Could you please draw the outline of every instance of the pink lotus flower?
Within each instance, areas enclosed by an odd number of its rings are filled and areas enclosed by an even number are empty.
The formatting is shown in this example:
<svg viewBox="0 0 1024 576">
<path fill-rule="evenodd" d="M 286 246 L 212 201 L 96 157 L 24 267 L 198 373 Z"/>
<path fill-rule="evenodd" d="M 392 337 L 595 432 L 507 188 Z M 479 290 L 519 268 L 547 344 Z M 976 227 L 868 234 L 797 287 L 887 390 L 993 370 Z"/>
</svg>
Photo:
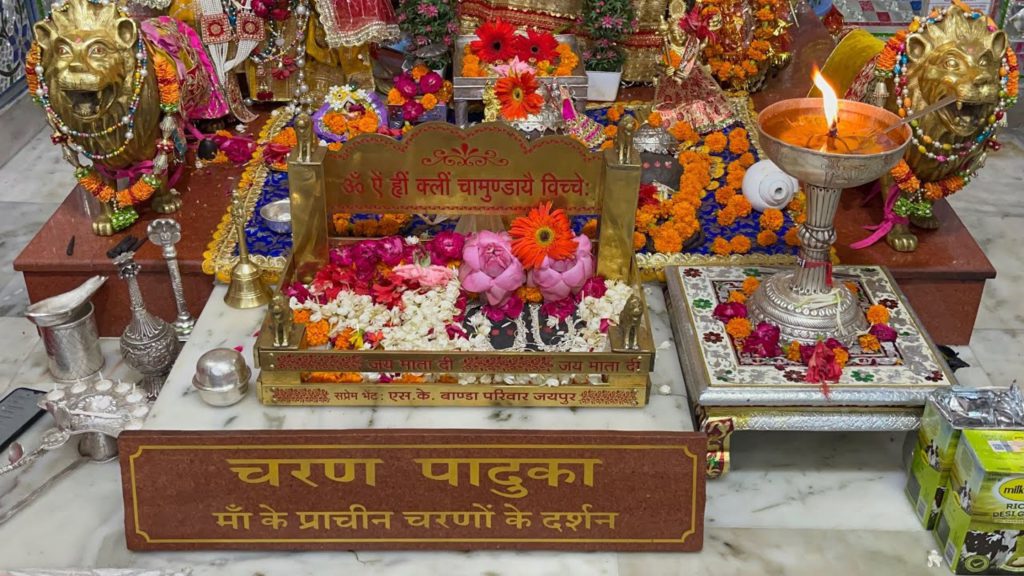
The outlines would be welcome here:
<svg viewBox="0 0 1024 576">
<path fill-rule="evenodd" d="M 396 77 L 394 82 L 394 86 L 401 94 L 403 96 L 408 99 L 415 98 L 418 94 L 418 86 L 411 76 L 405 75 L 403 75 Z"/>
<path fill-rule="evenodd" d="M 567 259 L 553 260 L 549 257 L 545 257 L 540 266 L 532 272 L 532 281 L 539 289 L 545 301 L 561 300 L 573 294 L 579 293 L 585 282 L 594 274 L 595 266 L 591 243 L 588 237 L 584 235 L 576 236 L 577 248 L 575 256 Z"/>
<path fill-rule="evenodd" d="M 465 244 L 463 251 L 463 263 L 459 271 L 463 289 L 468 291 L 485 294 L 489 304 L 493 306 L 500 305 L 525 282 L 525 273 L 521 262 L 513 256 L 511 249 L 511 237 L 505 232 L 499 233 L 480 231 L 471 236 Z"/>
<path fill-rule="evenodd" d="M 437 234 L 428 244 L 428 248 L 433 263 L 445 265 L 454 260 L 461 259 L 465 243 L 465 239 L 463 235 L 459 233 L 451 231 L 444 231 Z"/>
<path fill-rule="evenodd" d="M 419 87 L 423 94 L 433 94 L 438 92 L 443 86 L 443 79 L 437 72 L 431 71 L 420 78 Z"/>
<path fill-rule="evenodd" d="M 453 277 L 455 273 L 452 269 L 445 266 L 432 265 L 428 266 L 422 266 L 415 264 L 407 264 L 394 267 L 392 271 L 395 275 L 407 281 L 414 281 L 425 287 L 438 287 L 446 285 Z"/>
<path fill-rule="evenodd" d="M 744 340 L 743 349 L 744 352 L 762 358 L 768 358 L 778 356 L 782 353 L 781 349 L 779 345 L 780 333 L 780 328 L 766 322 L 762 322 L 757 325 L 752 334 Z"/>
<path fill-rule="evenodd" d="M 895 342 L 898 335 L 895 329 L 893 329 L 889 324 L 873 324 L 869 330 L 869 334 L 874 335 L 880 342 Z"/>
</svg>

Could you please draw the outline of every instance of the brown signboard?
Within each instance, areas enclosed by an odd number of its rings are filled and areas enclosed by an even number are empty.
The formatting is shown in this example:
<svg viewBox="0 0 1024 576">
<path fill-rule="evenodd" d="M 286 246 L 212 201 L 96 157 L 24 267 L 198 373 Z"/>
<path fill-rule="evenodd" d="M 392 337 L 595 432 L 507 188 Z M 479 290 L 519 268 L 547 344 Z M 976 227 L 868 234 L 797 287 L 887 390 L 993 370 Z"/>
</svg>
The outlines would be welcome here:
<svg viewBox="0 0 1024 576">
<path fill-rule="evenodd" d="M 579 431 L 405 430 L 273 431 L 231 432 L 127 431 L 119 439 L 128 548 L 135 550 L 260 549 L 295 550 L 352 549 L 536 549 L 634 551 L 646 550 L 697 551 L 703 546 L 706 435 L 698 433 Z"/>
</svg>

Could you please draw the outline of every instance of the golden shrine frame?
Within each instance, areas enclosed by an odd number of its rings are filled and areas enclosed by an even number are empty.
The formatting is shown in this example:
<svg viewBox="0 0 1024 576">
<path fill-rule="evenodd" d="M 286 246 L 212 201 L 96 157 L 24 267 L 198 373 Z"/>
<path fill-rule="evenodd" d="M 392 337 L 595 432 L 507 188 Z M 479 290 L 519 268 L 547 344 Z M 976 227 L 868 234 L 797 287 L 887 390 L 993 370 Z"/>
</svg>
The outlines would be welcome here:
<svg viewBox="0 0 1024 576">
<path fill-rule="evenodd" d="M 594 353 L 411 351 L 307 349 L 302 325 L 293 326 L 286 345 L 275 346 L 273 317 L 268 312 L 255 346 L 256 363 L 262 368 L 259 384 L 260 401 L 266 404 L 299 405 L 463 405 L 640 407 L 646 405 L 654 359 L 654 343 L 632 247 L 634 216 L 640 181 L 640 164 L 627 153 L 623 163 L 615 150 L 592 153 L 569 137 L 551 136 L 529 142 L 508 125 L 489 123 L 463 129 L 441 122 L 418 125 L 400 141 L 381 135 L 360 135 L 335 153 L 313 145 L 306 116 L 296 122 L 300 142 L 288 160 L 294 250 L 282 278 L 282 286 L 295 281 L 307 282 L 327 260 L 330 247 L 346 242 L 330 229 L 333 213 L 400 213 L 475 216 L 480 219 L 518 216 L 543 201 L 550 201 L 570 214 L 600 214 L 597 272 L 608 279 L 626 282 L 640 299 L 643 311 L 635 348 L 627 348 L 624 331 L 613 325 L 609 331 L 610 351 Z M 601 374 L 603 383 L 550 387 L 496 384 L 302 383 L 303 372 L 404 372 L 438 374 Z"/>
</svg>

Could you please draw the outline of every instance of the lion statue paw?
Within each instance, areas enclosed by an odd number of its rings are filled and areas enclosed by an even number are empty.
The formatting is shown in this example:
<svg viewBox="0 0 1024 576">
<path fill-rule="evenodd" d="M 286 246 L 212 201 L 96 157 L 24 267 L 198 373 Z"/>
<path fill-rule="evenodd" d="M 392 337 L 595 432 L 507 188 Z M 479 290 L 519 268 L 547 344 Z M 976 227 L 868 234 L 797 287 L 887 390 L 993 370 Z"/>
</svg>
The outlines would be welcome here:
<svg viewBox="0 0 1024 576">
<path fill-rule="evenodd" d="M 161 192 L 154 196 L 151 205 L 154 211 L 163 214 L 173 213 L 179 210 L 182 206 L 182 199 L 176 190 L 171 189 L 165 192 Z"/>
<path fill-rule="evenodd" d="M 912 252 L 916 250 L 918 245 L 918 240 L 916 236 L 908 230 L 904 225 L 900 227 L 896 227 L 887 234 L 886 239 L 888 245 L 894 250 L 901 252 Z"/>
<path fill-rule="evenodd" d="M 92 221 L 92 228 L 95 235 L 102 236 L 112 236 L 115 232 L 112 219 L 108 213 L 101 213 Z"/>
</svg>

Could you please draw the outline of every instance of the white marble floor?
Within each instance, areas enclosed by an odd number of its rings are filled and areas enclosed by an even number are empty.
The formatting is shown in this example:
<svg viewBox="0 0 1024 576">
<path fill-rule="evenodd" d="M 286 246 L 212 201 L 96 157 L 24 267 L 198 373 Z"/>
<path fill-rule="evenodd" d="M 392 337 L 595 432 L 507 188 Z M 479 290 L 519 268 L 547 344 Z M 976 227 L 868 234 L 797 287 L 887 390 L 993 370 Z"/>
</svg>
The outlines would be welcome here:
<svg viewBox="0 0 1024 576">
<path fill-rule="evenodd" d="M 120 506 L 116 489 L 103 488 L 104 502 L 88 503 L 45 497 L 4 528 L 0 542 L 0 567 L 196 567 L 196 574 L 308 574 L 347 569 L 372 574 L 619 574 L 642 575 L 691 573 L 741 574 L 944 574 L 946 569 L 926 569 L 927 550 L 934 547 L 928 534 L 919 528 L 902 493 L 902 434 L 854 434 L 737 433 L 733 441 L 734 470 L 723 479 L 708 483 L 706 551 L 696 555 L 609 554 L 565 555 L 540 553 L 448 555 L 378 553 L 282 555 L 250 554 L 141 555 L 125 552 L 116 509 Z M 1007 385 L 1016 380 L 1024 349 L 1024 298 L 1019 287 L 1024 280 L 1024 225 L 1024 148 L 1009 144 L 991 157 L 984 172 L 968 189 L 953 198 L 954 206 L 998 270 L 999 277 L 988 284 L 971 346 L 956 349 L 971 366 L 957 372 L 960 381 L 973 386 Z M 31 325 L 19 317 L 26 303 L 23 283 L 9 263 L 70 190 L 74 178 L 44 131 L 0 172 L 0 395 L 10 386 L 37 383 L 45 378 L 45 357 Z M 54 554 L 37 554 L 38 546 L 21 546 L 17 543 L 54 536 L 60 520 L 28 520 L 28 516 L 47 516 L 67 506 L 83 506 L 106 513 L 93 529 L 71 530 L 83 540 L 56 538 L 66 548 Z M 93 472 L 75 472 L 84 485 L 117 483 L 116 466 L 104 465 Z M 0 485 L 0 503 L 6 493 Z"/>
</svg>

